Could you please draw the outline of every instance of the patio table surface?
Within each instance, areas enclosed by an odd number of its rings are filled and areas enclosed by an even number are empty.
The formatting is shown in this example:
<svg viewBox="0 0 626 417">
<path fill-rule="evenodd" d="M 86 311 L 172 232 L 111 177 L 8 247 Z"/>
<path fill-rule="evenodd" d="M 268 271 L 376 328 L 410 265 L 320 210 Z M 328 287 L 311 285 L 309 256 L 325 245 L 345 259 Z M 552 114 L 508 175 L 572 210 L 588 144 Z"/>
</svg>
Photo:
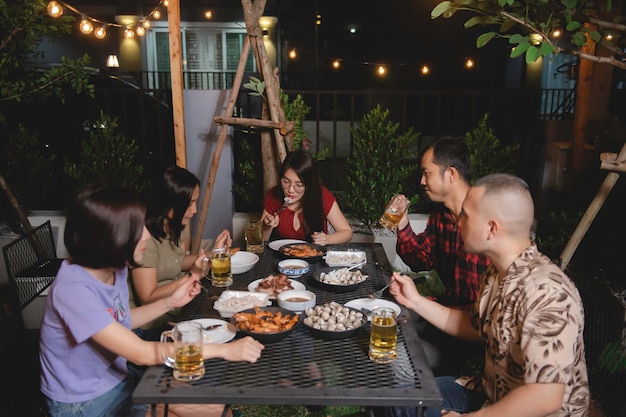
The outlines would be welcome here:
<svg viewBox="0 0 626 417">
<path fill-rule="evenodd" d="M 431 371 L 428 365 L 415 327 L 416 315 L 402 307 L 398 320 L 398 358 L 390 364 L 377 364 L 368 359 L 369 323 L 364 325 L 351 337 L 339 340 L 324 340 L 313 337 L 303 323 L 299 323 L 291 334 L 284 340 L 266 345 L 261 357 L 256 363 L 226 361 L 221 359 L 205 360 L 206 375 L 195 382 L 180 382 L 173 378 L 171 369 L 164 366 L 149 366 L 132 395 L 135 403 L 220 403 L 244 405 L 338 405 L 383 406 L 393 405 L 416 406 L 422 412 L 425 406 L 441 405 L 442 400 Z M 389 279 L 392 271 L 381 243 L 349 243 L 329 246 L 329 250 L 364 250 L 368 260 L 363 270 L 369 276 L 364 284 L 353 292 L 339 293 L 326 291 L 315 285 L 314 275 L 317 270 L 327 266 L 323 260 L 311 264 L 310 272 L 297 279 L 316 295 L 318 305 L 334 301 L 343 304 L 356 298 L 365 298 L 375 290 L 383 287 Z M 203 291 L 183 309 L 181 319 L 222 318 L 212 305 L 224 289 L 246 291 L 249 282 L 277 273 L 276 263 L 284 257 L 266 245 L 259 261 L 251 270 L 243 274 L 234 275 L 234 283 L 228 288 L 215 288 L 204 278 L 202 283 L 209 291 Z"/>
</svg>

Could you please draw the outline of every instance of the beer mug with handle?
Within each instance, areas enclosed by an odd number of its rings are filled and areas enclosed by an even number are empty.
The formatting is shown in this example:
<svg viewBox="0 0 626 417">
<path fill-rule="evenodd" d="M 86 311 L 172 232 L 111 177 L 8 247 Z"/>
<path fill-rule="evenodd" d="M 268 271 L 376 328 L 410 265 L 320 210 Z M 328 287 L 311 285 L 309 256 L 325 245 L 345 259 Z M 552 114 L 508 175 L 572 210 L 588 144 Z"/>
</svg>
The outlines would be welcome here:
<svg viewBox="0 0 626 417">
<path fill-rule="evenodd" d="M 173 329 L 165 331 L 161 334 L 161 354 L 165 365 L 173 369 L 173 375 L 175 379 L 182 381 L 193 381 L 199 379 L 205 374 L 205 370 L 203 358 L 203 331 L 201 323 L 190 321 L 184 321 L 176 324 Z"/>
</svg>

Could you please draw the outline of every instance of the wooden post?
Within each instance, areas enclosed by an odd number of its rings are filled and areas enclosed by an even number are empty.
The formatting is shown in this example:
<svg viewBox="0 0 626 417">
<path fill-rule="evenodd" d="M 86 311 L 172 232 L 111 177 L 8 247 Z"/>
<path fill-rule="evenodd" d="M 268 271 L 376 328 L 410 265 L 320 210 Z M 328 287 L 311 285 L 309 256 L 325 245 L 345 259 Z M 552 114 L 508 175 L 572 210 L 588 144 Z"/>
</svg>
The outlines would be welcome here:
<svg viewBox="0 0 626 417">
<path fill-rule="evenodd" d="M 621 175 L 616 172 L 609 172 L 600 187 L 596 195 L 590 204 L 563 251 L 560 257 L 561 262 L 560 269 L 565 270 L 574 253 L 600 209 L 606 200 L 610 192 Z M 626 143 L 622 148 L 616 160 L 620 167 L 626 158 Z"/>
<path fill-rule="evenodd" d="M 228 131 L 229 125 L 222 123 L 215 151 L 212 160 L 201 206 L 199 221 L 195 236 L 193 240 L 191 249 L 192 253 L 198 253 L 203 233 L 209 206 L 221 155 Z M 246 63 L 250 48 L 250 44 L 249 37 L 245 37 L 242 52 L 234 80 L 226 111 L 226 115 L 232 115 L 243 78 Z"/>
<path fill-rule="evenodd" d="M 168 12 L 169 47 L 172 96 L 173 118 L 175 145 L 176 165 L 185 168 L 187 167 L 184 112 L 183 91 L 182 52 L 180 26 L 180 0 L 170 0 L 167 8 Z"/>
</svg>

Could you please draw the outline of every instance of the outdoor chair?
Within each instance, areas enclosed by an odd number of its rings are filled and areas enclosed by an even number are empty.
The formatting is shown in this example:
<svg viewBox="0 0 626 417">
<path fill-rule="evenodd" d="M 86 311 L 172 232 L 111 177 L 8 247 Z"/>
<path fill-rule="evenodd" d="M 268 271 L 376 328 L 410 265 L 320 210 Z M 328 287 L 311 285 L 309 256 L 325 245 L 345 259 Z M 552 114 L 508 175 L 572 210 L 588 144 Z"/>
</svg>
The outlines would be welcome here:
<svg viewBox="0 0 626 417">
<path fill-rule="evenodd" d="M 63 259 L 57 258 L 56 249 L 50 219 L 43 224 L 34 228 L 3 247 L 3 253 L 10 284 L 16 294 L 17 305 L 21 311 L 47 288 L 55 279 Z"/>
</svg>

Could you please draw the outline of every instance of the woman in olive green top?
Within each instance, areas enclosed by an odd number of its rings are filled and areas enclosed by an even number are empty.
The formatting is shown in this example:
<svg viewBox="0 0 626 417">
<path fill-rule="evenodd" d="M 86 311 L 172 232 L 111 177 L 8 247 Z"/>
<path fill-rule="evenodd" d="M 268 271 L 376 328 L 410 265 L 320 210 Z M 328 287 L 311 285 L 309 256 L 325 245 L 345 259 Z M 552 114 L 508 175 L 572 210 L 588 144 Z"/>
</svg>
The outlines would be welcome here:
<svg viewBox="0 0 626 417">
<path fill-rule="evenodd" d="M 131 269 L 131 304 L 142 305 L 170 295 L 177 286 L 176 279 L 188 272 L 196 272 L 202 275 L 202 261 L 205 251 L 201 249 L 199 254 L 186 254 L 185 243 L 190 237 L 190 223 L 197 210 L 197 202 L 200 192 L 200 182 L 194 174 L 183 168 L 171 165 L 165 172 L 162 178 L 148 198 L 148 207 L 146 217 L 146 225 L 152 237 L 148 240 L 141 267 Z M 215 240 L 215 247 L 231 246 L 231 238 L 228 230 L 223 230 Z M 176 321 L 175 311 L 143 328 L 159 328 L 166 325 L 168 321 Z"/>
</svg>

